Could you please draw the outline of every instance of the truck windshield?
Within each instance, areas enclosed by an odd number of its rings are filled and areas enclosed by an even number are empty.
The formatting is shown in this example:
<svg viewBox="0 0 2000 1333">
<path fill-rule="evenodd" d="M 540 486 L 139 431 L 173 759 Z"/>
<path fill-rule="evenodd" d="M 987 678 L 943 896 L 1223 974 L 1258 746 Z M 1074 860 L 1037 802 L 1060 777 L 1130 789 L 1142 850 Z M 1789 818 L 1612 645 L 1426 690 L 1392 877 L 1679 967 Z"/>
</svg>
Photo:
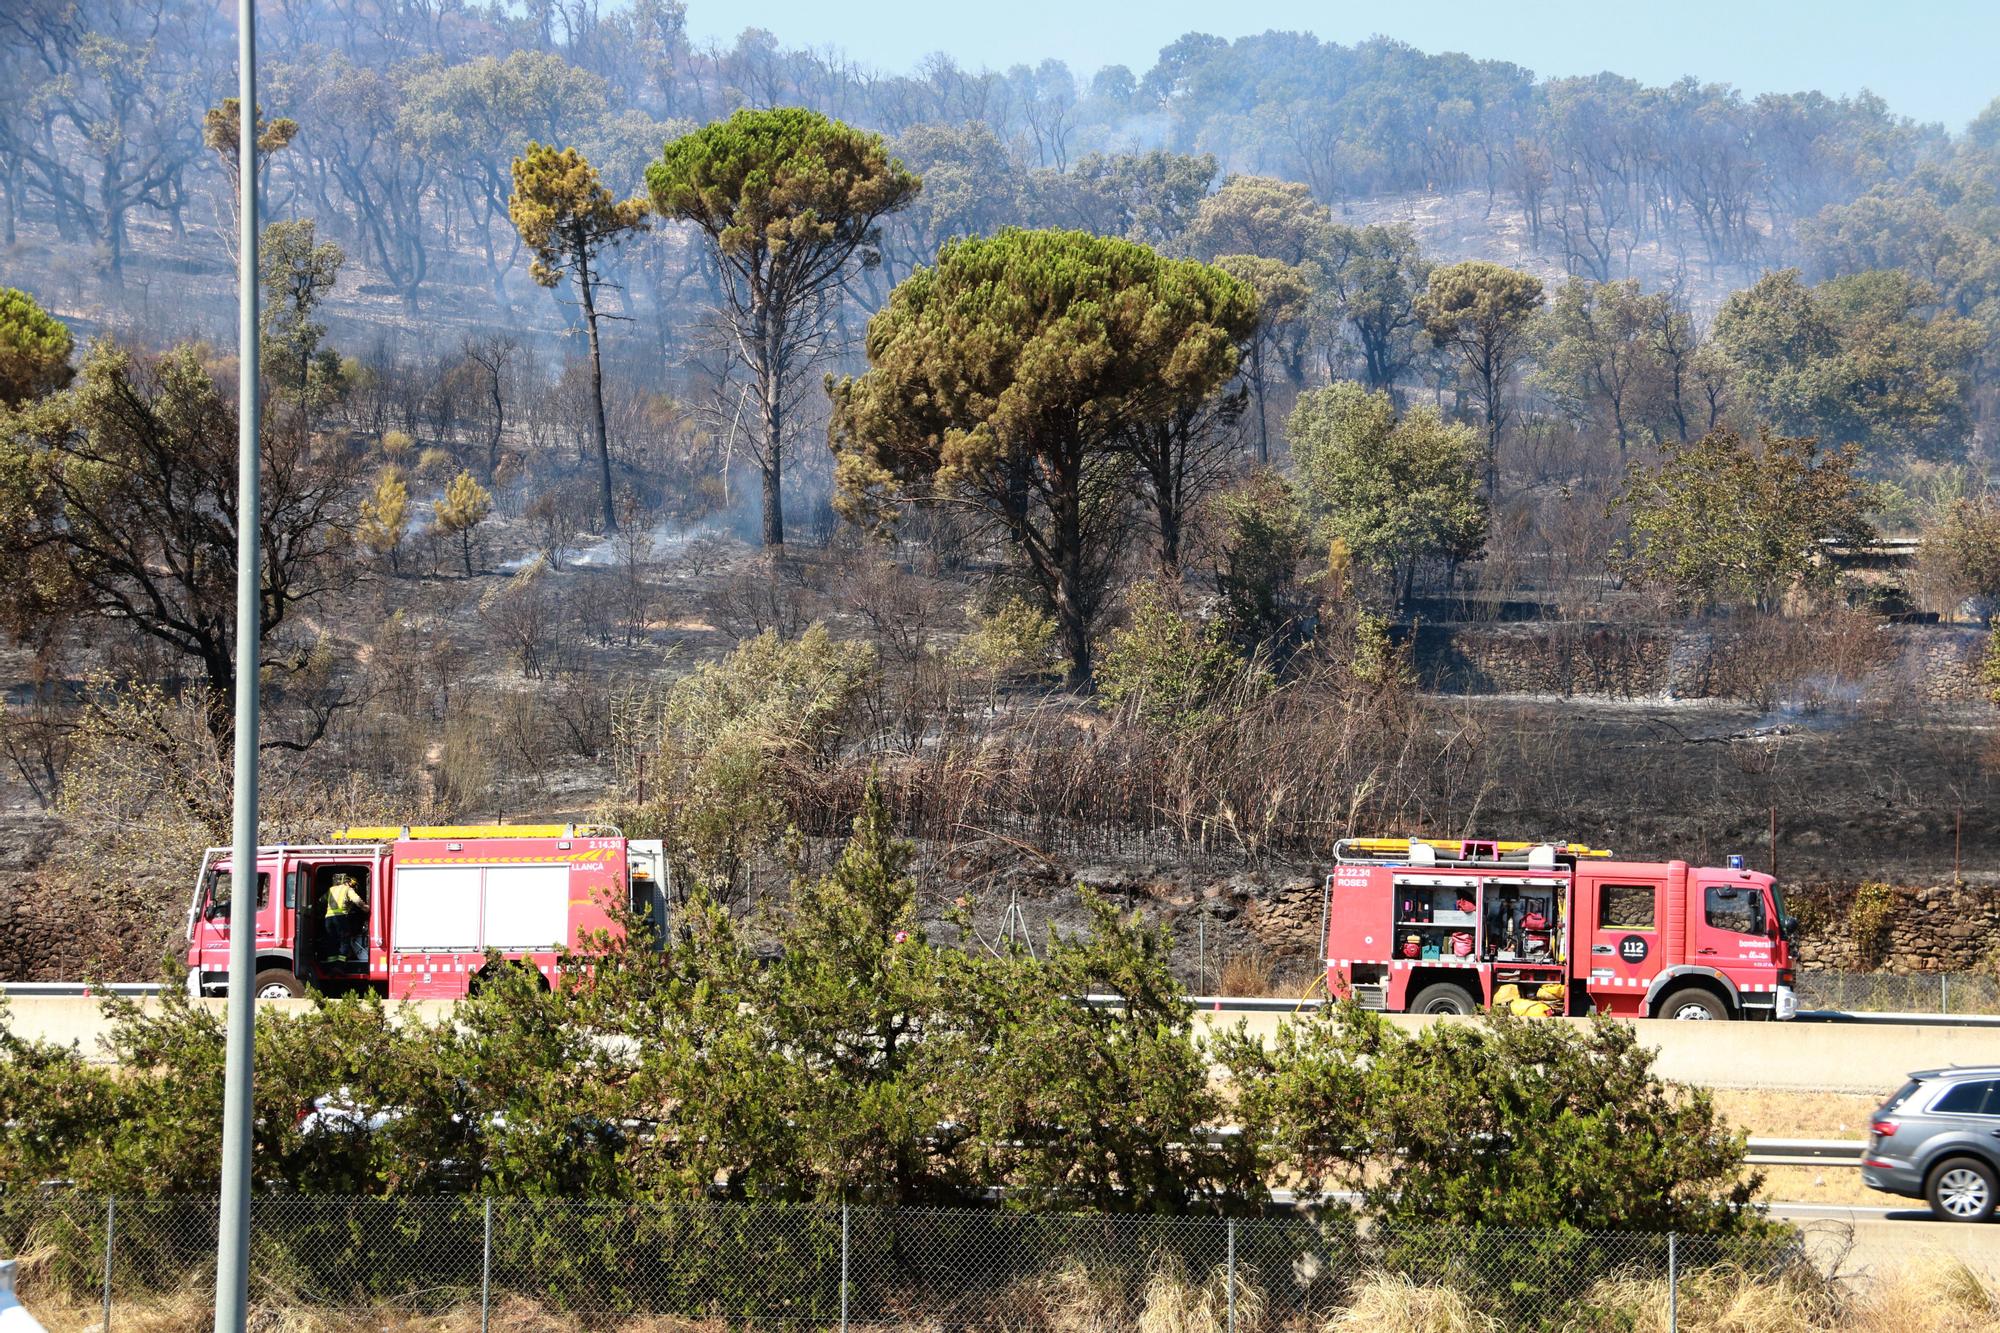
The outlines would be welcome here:
<svg viewBox="0 0 2000 1333">
<path fill-rule="evenodd" d="M 216 920 L 227 916 L 234 882 L 233 872 L 217 871 L 211 873 L 208 905 L 204 914 L 207 919 Z M 257 877 L 257 906 L 260 911 L 269 904 L 270 876 L 267 872 L 260 872 Z"/>
<path fill-rule="evenodd" d="M 1707 925 L 1741 935 L 1762 936 L 1767 934 L 1765 898 L 1754 886 L 1748 887 L 1712 885 L 1705 890 L 1705 918 Z"/>
</svg>

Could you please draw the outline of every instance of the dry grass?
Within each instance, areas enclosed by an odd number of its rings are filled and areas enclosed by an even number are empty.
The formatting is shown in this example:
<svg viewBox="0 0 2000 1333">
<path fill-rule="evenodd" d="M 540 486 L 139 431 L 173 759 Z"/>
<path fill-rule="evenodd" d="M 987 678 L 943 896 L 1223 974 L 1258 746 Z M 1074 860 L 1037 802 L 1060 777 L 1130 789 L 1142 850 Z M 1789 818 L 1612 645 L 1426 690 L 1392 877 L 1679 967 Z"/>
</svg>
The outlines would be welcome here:
<svg viewBox="0 0 2000 1333">
<path fill-rule="evenodd" d="M 1396 1274 L 1377 1274 L 1357 1287 L 1347 1308 L 1321 1326 L 1324 1333 L 1375 1333 L 1379 1330 L 1396 1330 L 1400 1333 L 1492 1333 L 1500 1327 L 1495 1319 L 1477 1310 L 1464 1294 L 1452 1288 L 1420 1285 Z"/>
<path fill-rule="evenodd" d="M 1677 1303 L 1678 1329 L 1685 1333 L 1815 1333 L 1841 1327 L 1835 1291 L 1829 1284 L 1810 1274 L 1789 1275 L 1775 1280 L 1731 1268 L 1719 1268 L 1687 1276 L 1680 1282 Z M 1620 1320 L 1617 1326 L 1635 1333 L 1668 1333 L 1668 1294 L 1664 1280 L 1622 1280 L 1600 1283 L 1591 1291 L 1588 1304 Z"/>
<path fill-rule="evenodd" d="M 482 1324 L 476 1304 L 439 1314 L 419 1314 L 387 1305 L 364 1310 L 318 1310 L 295 1303 L 254 1300 L 250 1326 L 254 1333 L 349 1333 L 364 1329 L 372 1333 L 477 1333 Z M 209 1333 L 215 1324 L 212 1297 L 207 1291 L 188 1290 L 114 1305 L 113 1329 L 118 1333 Z M 508 1297 L 495 1305 L 488 1326 L 492 1333 L 574 1333 L 591 1325 L 574 1315 L 555 1312 L 523 1297 Z M 102 1310 L 96 1303 L 39 1300 L 29 1296 L 29 1308 L 51 1333 L 102 1333 Z M 618 1322 L 619 1333 L 727 1333 L 727 1324 L 719 1320 L 692 1320 L 666 1316 Z"/>
<path fill-rule="evenodd" d="M 1805 1270 L 1775 1277 L 1726 1267 L 1684 1276 L 1678 1291 L 1679 1333 L 2000 1333 L 2000 1303 L 1986 1283 L 1962 1261 L 1933 1254 L 1863 1280 L 1825 1281 Z M 1219 1271 L 1199 1280 L 1169 1262 L 1144 1275 L 1072 1261 L 1006 1293 L 996 1303 L 1010 1309 L 994 1326 L 1048 1333 L 1222 1333 L 1228 1326 L 1227 1294 Z M 1319 1333 L 1498 1333 L 1501 1324 L 1460 1291 L 1381 1272 L 1357 1284 L 1344 1307 L 1317 1324 Z M 472 1333 L 481 1326 L 476 1305 L 428 1316 L 384 1306 L 366 1310 L 316 1311 L 287 1300 L 260 1300 L 251 1320 L 254 1333 Z M 1576 1328 L 1631 1333 L 1667 1333 L 1667 1291 L 1662 1280 L 1602 1281 L 1575 1305 Z M 206 1292 L 192 1290 L 117 1305 L 114 1326 L 118 1333 L 208 1333 L 214 1315 Z M 496 1305 L 490 1325 L 494 1333 L 574 1333 L 597 1325 L 517 1296 Z M 93 1301 L 38 1299 L 30 1294 L 30 1307 L 52 1333 L 97 1333 L 102 1313 Z M 1268 1321 L 1265 1301 L 1254 1281 L 1237 1286 L 1237 1328 L 1247 1330 L 1297 1329 L 1296 1319 Z M 657 1317 L 616 1321 L 620 1333 L 726 1333 L 724 1322 Z M 937 1333 L 938 1319 L 915 1314 L 896 1323 L 870 1325 L 882 1333 Z"/>
<path fill-rule="evenodd" d="M 1925 1256 L 1865 1282 L 1827 1282 L 1805 1271 L 1774 1278 L 1725 1267 L 1684 1277 L 1678 1292 L 1678 1329 L 1683 1333 L 2000 1333 L 2000 1306 L 1985 1283 L 1962 1261 L 1945 1256 Z M 1630 1333 L 1668 1333 L 1667 1294 L 1664 1281 L 1603 1282 L 1593 1289 L 1588 1303 Z"/>
<path fill-rule="evenodd" d="M 1129 1273 L 1072 1261 L 1058 1267 L 1038 1285 L 1042 1318 L 1024 1320 L 1024 1325 L 1062 1333 L 1220 1333 L 1229 1326 L 1229 1299 L 1225 1274 L 1219 1270 L 1198 1281 L 1176 1262 L 1166 1261 L 1153 1269 L 1135 1294 L 1128 1290 Z M 1239 1279 L 1235 1293 L 1238 1328 L 1255 1328 L 1261 1323 L 1264 1309 L 1263 1295 L 1254 1284 Z M 1136 1319 L 1126 1314 L 1136 1304 Z"/>
<path fill-rule="evenodd" d="M 1754 1137 L 1824 1139 L 1860 1139 L 1866 1135 L 1869 1117 L 1882 1098 L 1868 1094 L 1750 1090 L 1715 1090 L 1712 1095 L 1718 1110 L 1727 1122 Z M 1893 1201 L 1863 1185 L 1858 1171 L 1850 1167 L 1765 1167 L 1766 1181 L 1760 1195 L 1761 1200 L 1841 1206 L 1880 1207 Z"/>
<path fill-rule="evenodd" d="M 1050 1333 L 1117 1333 L 1119 1322 L 1115 1313 L 1123 1307 L 1122 1282 L 1117 1273 L 1073 1260 L 1056 1267 L 1039 1285 L 1039 1301 L 1048 1312 Z"/>
<path fill-rule="evenodd" d="M 1716 1090 L 1712 1095 L 1717 1108 L 1730 1123 L 1753 1136 L 1791 1138 L 1860 1138 L 1866 1136 L 1869 1117 L 1884 1097 L 1868 1094 L 1750 1090 Z"/>
<path fill-rule="evenodd" d="M 1903 1333 L 1907 1330 L 1925 1330 L 1929 1333 L 1995 1333 L 2000 1330 L 2000 1305 L 1988 1285 L 1960 1259 L 1945 1256 L 1932 1256 L 1915 1260 L 1887 1276 L 1873 1280 L 1853 1302 L 1840 1328 L 1846 1333 Z"/>
<path fill-rule="evenodd" d="M 1144 1287 L 1142 1308 L 1136 1326 L 1137 1333 L 1223 1333 L 1229 1322 L 1229 1293 L 1227 1275 L 1220 1269 L 1210 1273 L 1205 1281 L 1196 1282 L 1176 1265 L 1167 1265 L 1155 1270 Z M 1261 1292 L 1253 1284 L 1238 1279 L 1235 1294 L 1236 1317 L 1240 1326 L 1254 1328 L 1262 1322 L 1264 1303 Z"/>
<path fill-rule="evenodd" d="M 1270 957 L 1257 949 L 1233 954 L 1223 962 L 1217 980 L 1217 994 L 1228 996 L 1260 997 L 1283 993 L 1284 989 L 1279 984 L 1276 965 Z"/>
</svg>

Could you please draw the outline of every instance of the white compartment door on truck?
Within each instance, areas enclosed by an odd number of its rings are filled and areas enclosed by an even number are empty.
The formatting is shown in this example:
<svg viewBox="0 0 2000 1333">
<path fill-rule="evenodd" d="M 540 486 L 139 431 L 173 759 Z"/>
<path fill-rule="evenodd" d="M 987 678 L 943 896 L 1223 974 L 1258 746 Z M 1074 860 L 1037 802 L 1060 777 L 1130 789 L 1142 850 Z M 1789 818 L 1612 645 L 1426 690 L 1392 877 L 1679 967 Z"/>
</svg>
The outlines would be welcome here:
<svg viewBox="0 0 2000 1333">
<path fill-rule="evenodd" d="M 485 930 L 483 946 L 506 953 L 551 951 L 569 944 L 570 865 L 558 864 L 490 867 L 485 872 Z"/>
<path fill-rule="evenodd" d="M 396 893 L 391 947 L 398 952 L 479 952 L 490 948 L 506 953 L 547 952 L 574 942 L 569 939 L 570 866 L 563 864 L 493 866 L 471 865 L 398 866 L 396 873 Z"/>
<path fill-rule="evenodd" d="M 634 915 L 646 918 L 652 924 L 655 946 L 663 946 L 666 936 L 670 887 L 663 840 L 630 840 L 627 845 L 627 865 L 629 880 L 629 909 Z"/>
<path fill-rule="evenodd" d="M 400 866 L 396 867 L 394 913 L 391 948 L 400 952 L 474 952 L 482 948 L 482 879 L 486 868 L 476 865 Z"/>
</svg>

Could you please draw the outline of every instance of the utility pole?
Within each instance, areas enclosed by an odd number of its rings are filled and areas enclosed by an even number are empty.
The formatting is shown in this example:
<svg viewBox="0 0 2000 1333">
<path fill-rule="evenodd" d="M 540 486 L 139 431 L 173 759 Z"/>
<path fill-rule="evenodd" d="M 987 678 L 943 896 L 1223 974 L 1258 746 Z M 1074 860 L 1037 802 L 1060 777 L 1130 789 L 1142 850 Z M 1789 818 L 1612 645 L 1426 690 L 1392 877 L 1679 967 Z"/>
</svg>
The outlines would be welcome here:
<svg viewBox="0 0 2000 1333">
<path fill-rule="evenodd" d="M 232 888 L 231 892 L 226 1054 L 215 1314 L 216 1333 L 243 1333 L 247 1320 L 254 1025 L 253 995 L 257 906 L 260 598 L 259 310 L 257 112 L 254 0 L 238 0 L 239 46 L 239 454 Z"/>
</svg>

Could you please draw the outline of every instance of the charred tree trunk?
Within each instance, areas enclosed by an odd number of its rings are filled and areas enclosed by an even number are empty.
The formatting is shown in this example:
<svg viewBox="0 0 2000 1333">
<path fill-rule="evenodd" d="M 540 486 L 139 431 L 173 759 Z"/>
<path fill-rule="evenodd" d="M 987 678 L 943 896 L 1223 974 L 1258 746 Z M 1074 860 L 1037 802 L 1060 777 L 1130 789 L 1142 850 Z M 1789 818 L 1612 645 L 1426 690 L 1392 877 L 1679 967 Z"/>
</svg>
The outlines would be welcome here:
<svg viewBox="0 0 2000 1333">
<path fill-rule="evenodd" d="M 1269 457 L 1263 348 L 1263 340 L 1261 336 L 1253 340 L 1251 349 L 1252 367 L 1252 379 L 1255 395 L 1257 415 L 1257 460 L 1260 467 L 1269 463 Z"/>
<path fill-rule="evenodd" d="M 756 344 L 762 362 L 756 369 L 760 398 L 762 510 L 761 545 L 779 551 L 786 543 L 782 493 L 783 457 L 783 369 L 781 348 L 784 340 L 783 320 L 773 317 L 766 306 L 757 315 Z"/>
<path fill-rule="evenodd" d="M 593 415 L 592 422 L 600 481 L 601 522 L 604 533 L 614 532 L 616 528 L 602 379 L 598 323 L 594 294 L 594 284 L 586 252 L 579 248 L 576 268 L 577 284 L 586 326 L 590 354 Z"/>
<path fill-rule="evenodd" d="M 500 368 L 497 362 L 491 369 L 491 397 L 493 409 L 493 421 L 489 436 L 487 454 L 489 483 L 497 469 L 504 428 L 504 401 L 500 379 Z"/>
<path fill-rule="evenodd" d="M 1056 576 L 1053 600 L 1069 668 L 1066 681 L 1072 690 L 1087 691 L 1092 687 L 1093 667 L 1081 545 L 1082 525 L 1080 478 L 1059 478 L 1052 494 L 1053 561 Z"/>
<path fill-rule="evenodd" d="M 5 170 L 5 206 L 4 219 L 0 219 L 0 242 L 10 248 L 17 243 L 17 218 L 21 176 L 21 171 L 18 159 L 10 159 Z"/>
</svg>

